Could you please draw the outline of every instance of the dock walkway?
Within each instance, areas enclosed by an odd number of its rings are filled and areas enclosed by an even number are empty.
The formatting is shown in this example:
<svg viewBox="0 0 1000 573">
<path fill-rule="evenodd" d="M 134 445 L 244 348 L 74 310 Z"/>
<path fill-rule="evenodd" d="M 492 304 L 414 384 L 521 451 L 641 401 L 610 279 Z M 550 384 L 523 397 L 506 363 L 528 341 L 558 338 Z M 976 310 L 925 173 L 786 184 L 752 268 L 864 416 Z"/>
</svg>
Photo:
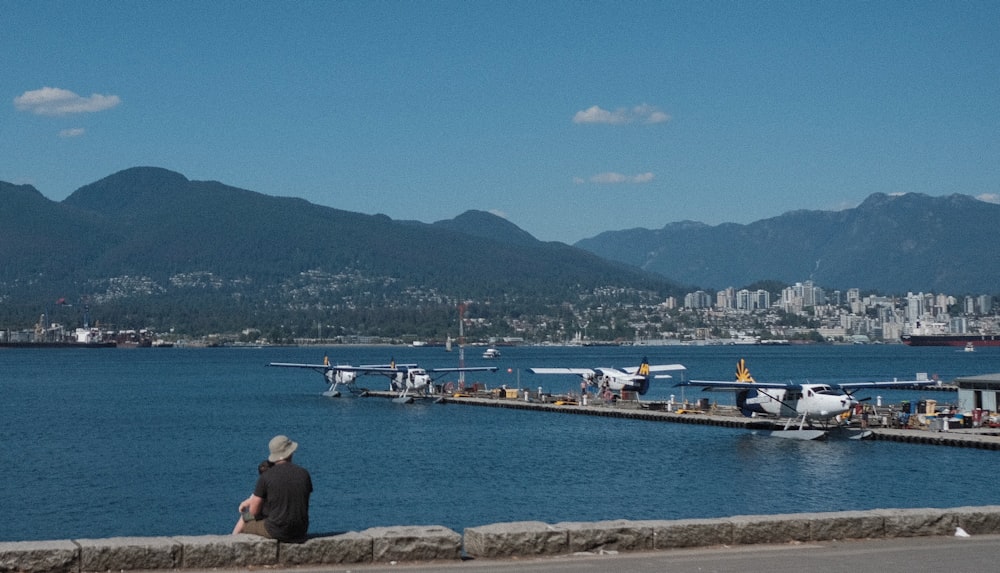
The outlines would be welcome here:
<svg viewBox="0 0 1000 573">
<path fill-rule="evenodd" d="M 714 406 L 706 410 L 683 408 L 672 411 L 667 410 L 664 402 L 619 401 L 613 404 L 608 404 L 598 401 L 585 405 L 557 401 L 553 402 L 507 398 L 489 398 L 470 396 L 441 396 L 431 398 L 447 404 L 536 411 L 542 412 L 631 419 L 660 422 L 706 425 L 750 430 L 771 431 L 783 429 L 784 423 L 772 418 L 748 418 L 741 415 L 732 407 Z M 872 439 L 909 443 L 1000 450 L 1000 428 L 963 428 L 946 431 L 934 431 L 918 428 L 897 429 L 881 427 L 871 427 Z M 395 398 L 396 393 L 369 391 L 368 396 Z"/>
</svg>

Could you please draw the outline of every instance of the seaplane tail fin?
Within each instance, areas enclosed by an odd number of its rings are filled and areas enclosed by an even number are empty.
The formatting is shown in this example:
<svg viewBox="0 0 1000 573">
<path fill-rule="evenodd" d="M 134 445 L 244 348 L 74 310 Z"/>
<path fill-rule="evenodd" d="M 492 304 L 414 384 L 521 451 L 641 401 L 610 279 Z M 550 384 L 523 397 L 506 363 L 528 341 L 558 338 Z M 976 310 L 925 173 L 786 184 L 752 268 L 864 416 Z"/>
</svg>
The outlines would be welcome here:
<svg viewBox="0 0 1000 573">
<path fill-rule="evenodd" d="M 650 373 L 650 368 L 647 357 L 644 357 L 641 364 L 638 369 L 636 373 L 637 376 L 641 376 L 648 377 Z"/>
<path fill-rule="evenodd" d="M 739 389 L 736 394 L 736 403 L 737 407 L 742 414 L 747 417 L 752 417 L 756 414 L 760 414 L 765 413 L 760 405 L 747 401 L 751 398 L 757 397 L 758 393 L 756 389 Z M 751 384 L 755 382 L 754 378 L 752 377 L 744 359 L 741 358 L 737 363 L 736 374 L 736 382 L 739 383 Z"/>
<path fill-rule="evenodd" d="M 650 384 L 650 368 L 647 357 L 644 357 L 636 373 L 636 377 L 641 377 L 638 381 L 639 387 L 637 391 L 638 395 L 644 395 L 648 392 Z"/>
</svg>

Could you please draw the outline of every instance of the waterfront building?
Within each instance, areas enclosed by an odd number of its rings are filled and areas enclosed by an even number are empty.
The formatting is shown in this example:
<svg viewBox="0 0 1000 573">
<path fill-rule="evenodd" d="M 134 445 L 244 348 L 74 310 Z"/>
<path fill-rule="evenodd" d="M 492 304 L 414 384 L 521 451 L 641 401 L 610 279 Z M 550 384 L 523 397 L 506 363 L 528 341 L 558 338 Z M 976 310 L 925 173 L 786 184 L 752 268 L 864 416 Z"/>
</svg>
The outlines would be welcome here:
<svg viewBox="0 0 1000 573">
<path fill-rule="evenodd" d="M 956 378 L 954 384 L 958 389 L 958 406 L 961 412 L 973 411 L 978 408 L 990 412 L 1000 411 L 1000 374 L 986 374 L 975 376 Z"/>
</svg>

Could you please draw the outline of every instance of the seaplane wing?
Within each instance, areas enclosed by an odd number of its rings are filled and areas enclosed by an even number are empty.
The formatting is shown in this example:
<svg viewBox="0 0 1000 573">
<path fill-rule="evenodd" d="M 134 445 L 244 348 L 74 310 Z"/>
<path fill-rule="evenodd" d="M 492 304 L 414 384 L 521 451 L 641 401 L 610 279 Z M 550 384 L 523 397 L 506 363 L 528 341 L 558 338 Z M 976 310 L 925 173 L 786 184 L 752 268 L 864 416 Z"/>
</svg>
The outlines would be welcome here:
<svg viewBox="0 0 1000 573">
<path fill-rule="evenodd" d="M 286 363 L 272 362 L 267 366 L 276 367 L 301 368 L 310 369 L 321 371 L 333 370 L 345 372 L 365 372 L 382 369 L 391 369 L 392 365 L 363 365 L 359 366 L 345 365 L 335 365 L 325 362 L 320 364 L 300 363 Z M 407 366 L 416 366 L 414 365 L 399 365 L 400 367 Z"/>
<path fill-rule="evenodd" d="M 650 365 L 644 357 L 640 365 L 626 368 L 600 367 L 589 368 L 569 367 L 545 367 L 529 368 L 528 371 L 537 374 L 579 375 L 587 385 L 599 388 L 607 388 L 615 392 L 630 391 L 643 395 L 648 391 L 650 380 L 654 378 L 670 378 L 670 374 L 653 374 L 655 373 L 683 371 L 687 369 L 681 364 Z"/>
<path fill-rule="evenodd" d="M 390 375 L 411 369 L 416 368 L 417 364 L 384 364 L 374 365 L 361 365 L 357 366 L 343 365 L 334 366 L 331 368 L 345 372 L 351 372 L 359 374 L 385 374 Z"/>
<path fill-rule="evenodd" d="M 920 375 L 912 380 L 900 380 L 896 379 L 889 381 L 872 381 L 850 382 L 844 382 L 829 384 L 833 387 L 848 390 L 867 388 L 893 387 L 906 386 L 917 386 L 934 385 L 938 384 L 938 379 L 928 379 L 925 375 Z"/>
<path fill-rule="evenodd" d="M 307 369 L 320 370 L 320 371 L 328 369 L 330 367 L 329 364 L 318 364 L 296 363 L 281 363 L 273 362 L 268 364 L 268 366 L 275 367 L 305 368 Z"/>
<path fill-rule="evenodd" d="M 652 373 L 661 372 L 674 372 L 685 371 L 686 367 L 681 364 L 662 364 L 660 365 L 648 365 L 648 372 Z M 642 367 L 631 367 L 624 369 L 624 371 L 634 375 L 636 375 Z M 655 378 L 669 378 L 669 375 L 656 375 Z"/>
<path fill-rule="evenodd" d="M 679 383 L 675 386 L 702 386 L 704 391 L 738 391 L 745 390 L 749 388 L 770 389 L 801 389 L 801 385 L 792 383 L 772 382 L 744 382 L 724 381 L 702 380 L 691 380 Z"/>
<path fill-rule="evenodd" d="M 549 367 L 544 367 L 540 368 L 529 368 L 530 372 L 538 374 L 563 374 L 568 375 L 591 376 L 595 375 L 599 369 L 585 368 L 571 368 Z"/>
<path fill-rule="evenodd" d="M 391 364 L 389 365 L 374 365 L 351 367 L 345 368 L 349 371 L 357 372 L 361 374 L 379 374 L 386 375 L 391 377 L 401 373 L 414 372 L 425 374 L 442 374 L 461 372 L 494 372 L 498 370 L 498 367 L 467 367 L 437 368 L 427 369 L 419 368 L 417 364 Z"/>
<path fill-rule="evenodd" d="M 434 368 L 425 370 L 427 373 L 438 374 L 442 375 L 451 373 L 462 372 L 496 372 L 499 368 L 495 366 L 489 367 L 463 367 L 441 368 Z"/>
</svg>

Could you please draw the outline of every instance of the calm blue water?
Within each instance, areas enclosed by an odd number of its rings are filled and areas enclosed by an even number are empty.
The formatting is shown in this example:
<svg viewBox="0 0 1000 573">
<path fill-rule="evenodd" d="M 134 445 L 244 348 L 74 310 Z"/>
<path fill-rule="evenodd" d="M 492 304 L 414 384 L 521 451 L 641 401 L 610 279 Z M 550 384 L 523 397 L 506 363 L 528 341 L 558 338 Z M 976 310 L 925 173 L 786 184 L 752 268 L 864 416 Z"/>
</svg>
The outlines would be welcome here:
<svg viewBox="0 0 1000 573">
<path fill-rule="evenodd" d="M 321 362 L 324 353 L 341 363 L 417 362 L 425 367 L 456 366 L 459 354 L 438 348 L 334 348 L 78 350 L 0 350 L 0 456 L 5 463 L 0 541 L 147 535 L 229 533 L 237 516 L 236 505 L 252 491 L 257 463 L 266 457 L 268 439 L 282 432 L 301 444 L 295 460 L 311 471 L 315 487 L 311 510 L 313 533 L 399 524 L 440 524 L 459 531 L 468 526 L 519 520 L 661 519 L 892 507 L 945 507 L 1000 503 L 997 489 L 971 486 L 963 472 L 1000 464 L 1000 452 L 879 442 L 834 441 L 800 442 L 772 439 L 733 429 L 434 404 L 396 405 L 385 399 L 323 398 L 321 376 L 313 371 L 264 367 L 267 362 Z M 682 362 L 692 378 L 731 379 L 737 359 L 744 356 L 757 380 L 909 379 L 917 372 L 937 373 L 947 381 L 957 376 L 1000 372 L 1000 349 L 964 353 L 948 348 L 911 348 L 899 346 L 798 347 L 504 348 L 500 362 L 480 360 L 481 349 L 467 348 L 467 365 L 499 364 L 502 373 L 475 375 L 492 387 L 504 383 L 558 392 L 578 389 L 578 378 L 533 375 L 523 370 L 533 366 L 630 366 L 647 354 L 652 363 Z M 885 400 L 952 399 L 953 393 L 881 391 Z M 681 390 L 662 380 L 645 398 L 683 397 Z M 384 378 L 364 378 L 370 388 L 385 389 Z M 714 393 L 710 398 L 731 405 L 731 395 Z M 683 398 L 696 399 L 702 395 L 687 388 Z"/>
</svg>

